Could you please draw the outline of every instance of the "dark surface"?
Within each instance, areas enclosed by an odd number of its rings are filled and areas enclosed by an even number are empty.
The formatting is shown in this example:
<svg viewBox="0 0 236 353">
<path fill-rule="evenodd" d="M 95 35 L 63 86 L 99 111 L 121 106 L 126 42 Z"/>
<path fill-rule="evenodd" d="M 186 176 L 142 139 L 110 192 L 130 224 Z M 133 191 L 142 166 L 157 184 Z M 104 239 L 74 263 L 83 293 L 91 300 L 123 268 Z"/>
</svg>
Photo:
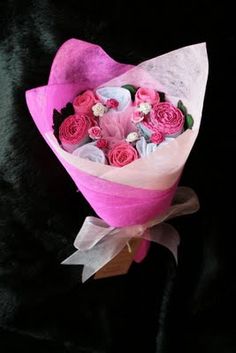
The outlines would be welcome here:
<svg viewBox="0 0 236 353">
<path fill-rule="evenodd" d="M 152 353 L 177 352 L 211 352 L 230 353 L 236 352 L 236 293 L 233 190 L 233 166 L 235 159 L 235 57 L 234 12 L 226 1 L 220 3 L 178 2 L 173 7 L 163 1 L 142 3 L 119 1 L 106 2 L 50 1 L 8 1 L 0 3 L 1 30 L 0 35 L 0 348 L 3 353 L 26 352 L 42 353 L 81 352 L 137 352 Z M 180 47 L 186 45 L 207 41 L 210 66 L 210 71 L 201 130 L 184 172 L 181 184 L 193 187 L 198 193 L 201 203 L 201 211 L 196 215 L 184 217 L 173 222 L 181 235 L 182 240 L 179 252 L 179 266 L 176 273 L 173 259 L 168 251 L 153 244 L 150 253 L 141 265 L 133 265 L 128 275 L 104 280 L 90 281 L 82 286 L 79 282 L 80 271 L 78 267 L 62 267 L 59 262 L 73 251 L 73 240 L 85 216 L 91 214 L 90 207 L 76 190 L 72 181 L 39 134 L 27 110 L 24 95 L 25 90 L 46 84 L 52 59 L 59 46 L 70 37 L 78 38 L 98 43 L 116 60 L 133 64 Z"/>
</svg>

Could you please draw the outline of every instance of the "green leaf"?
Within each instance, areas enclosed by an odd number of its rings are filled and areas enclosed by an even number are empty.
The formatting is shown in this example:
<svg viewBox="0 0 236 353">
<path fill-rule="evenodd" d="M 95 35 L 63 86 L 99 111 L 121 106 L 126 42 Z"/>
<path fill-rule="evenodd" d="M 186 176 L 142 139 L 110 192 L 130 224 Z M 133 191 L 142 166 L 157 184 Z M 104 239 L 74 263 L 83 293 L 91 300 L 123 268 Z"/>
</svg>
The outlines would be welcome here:
<svg viewBox="0 0 236 353">
<path fill-rule="evenodd" d="M 165 102 L 165 93 L 163 92 L 158 91 L 158 93 L 160 97 L 160 102 Z"/>
<path fill-rule="evenodd" d="M 132 100 L 134 100 L 136 92 L 138 88 L 137 88 L 134 86 L 130 84 L 125 84 L 127 85 L 124 85 L 121 87 L 126 89 L 129 90 L 129 91 L 131 95 Z"/>
<path fill-rule="evenodd" d="M 61 110 L 61 115 L 62 115 L 64 119 L 69 116 L 74 114 L 75 113 L 74 108 L 72 103 L 67 103 L 67 105 L 63 108 Z"/>
<path fill-rule="evenodd" d="M 194 124 L 194 120 L 192 116 L 193 115 L 187 114 L 186 117 L 186 124 L 188 129 L 192 129 L 192 128 Z"/>
<path fill-rule="evenodd" d="M 181 111 L 183 113 L 186 118 L 187 115 L 187 108 L 186 108 L 181 100 L 179 100 L 177 106 Z"/>
</svg>

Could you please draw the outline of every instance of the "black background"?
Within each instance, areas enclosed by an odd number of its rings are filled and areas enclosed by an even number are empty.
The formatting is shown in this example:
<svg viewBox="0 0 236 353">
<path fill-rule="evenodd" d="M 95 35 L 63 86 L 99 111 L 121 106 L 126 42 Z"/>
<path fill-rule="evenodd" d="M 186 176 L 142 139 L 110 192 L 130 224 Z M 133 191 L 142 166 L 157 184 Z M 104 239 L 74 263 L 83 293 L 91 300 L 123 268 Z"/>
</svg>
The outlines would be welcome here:
<svg viewBox="0 0 236 353">
<path fill-rule="evenodd" d="M 234 12 L 229 2 L 181 1 L 172 3 L 165 1 L 130 2 L 122 1 L 13 1 L 7 0 L 0 3 L 0 258 L 0 347 L 2 353 L 25 352 L 55 353 L 68 352 L 158 352 L 213 352 L 230 353 L 236 352 L 236 304 L 234 206 L 233 169 L 235 158 L 235 56 Z M 181 235 L 181 244 L 179 250 L 179 265 L 177 269 L 169 252 L 158 245 L 152 245 L 149 255 L 141 265 L 134 264 L 128 275 L 99 281 L 91 280 L 82 286 L 79 281 L 81 270 L 77 267 L 61 267 L 59 262 L 73 251 L 73 240 L 85 216 L 92 213 L 87 203 L 77 191 L 70 178 L 44 142 L 33 123 L 26 106 L 24 95 L 25 90 L 46 84 L 52 60 L 59 46 L 66 40 L 73 37 L 93 42 L 102 46 L 108 54 L 118 61 L 135 64 L 147 59 L 187 45 L 207 41 L 210 69 L 200 133 L 186 166 L 181 183 L 194 188 L 198 193 L 201 203 L 201 210 L 195 215 L 184 217 L 173 222 Z"/>
</svg>

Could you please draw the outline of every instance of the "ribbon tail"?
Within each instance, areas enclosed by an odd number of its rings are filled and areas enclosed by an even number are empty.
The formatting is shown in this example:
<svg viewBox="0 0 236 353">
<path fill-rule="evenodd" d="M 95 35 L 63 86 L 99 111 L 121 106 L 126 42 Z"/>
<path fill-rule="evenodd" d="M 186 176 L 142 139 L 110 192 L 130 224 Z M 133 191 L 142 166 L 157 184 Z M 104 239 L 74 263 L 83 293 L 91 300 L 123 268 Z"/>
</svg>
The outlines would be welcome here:
<svg viewBox="0 0 236 353">
<path fill-rule="evenodd" d="M 82 275 L 82 283 L 84 283 L 86 281 L 96 273 L 100 268 L 99 269 L 95 269 L 88 266 L 84 265 Z M 103 267 L 102 265 L 101 267 Z"/>
<path fill-rule="evenodd" d="M 75 252 L 70 256 L 64 260 L 61 264 L 66 265 L 83 265 L 82 278 L 82 283 L 83 283 L 87 280 L 94 274 L 99 270 L 97 269 L 99 266 L 95 269 L 96 268 L 92 268 L 86 265 L 87 259 L 87 255 L 88 251 L 83 252 L 83 251 L 78 250 Z M 101 267 L 103 266 L 102 264 Z"/>
<path fill-rule="evenodd" d="M 84 253 L 78 250 L 75 252 L 67 258 L 61 262 L 61 264 L 66 265 L 83 265 L 84 263 L 84 256 L 81 255 Z"/>
<path fill-rule="evenodd" d="M 74 264 L 84 265 L 82 276 L 82 281 L 83 283 L 91 277 L 111 260 L 125 247 L 127 242 L 131 238 L 117 238 L 113 235 L 110 235 L 100 243 L 98 243 L 91 249 L 83 251 L 78 250 L 69 257 L 62 262 L 62 264 L 69 265 L 76 265 Z"/>
<path fill-rule="evenodd" d="M 180 242 L 180 238 L 179 234 L 175 228 L 169 224 L 165 223 L 162 223 L 155 226 L 149 230 L 150 231 L 144 233 L 143 238 L 148 239 L 161 245 L 168 249 L 172 254 L 173 255 L 177 265 L 178 263 L 178 246 Z"/>
</svg>

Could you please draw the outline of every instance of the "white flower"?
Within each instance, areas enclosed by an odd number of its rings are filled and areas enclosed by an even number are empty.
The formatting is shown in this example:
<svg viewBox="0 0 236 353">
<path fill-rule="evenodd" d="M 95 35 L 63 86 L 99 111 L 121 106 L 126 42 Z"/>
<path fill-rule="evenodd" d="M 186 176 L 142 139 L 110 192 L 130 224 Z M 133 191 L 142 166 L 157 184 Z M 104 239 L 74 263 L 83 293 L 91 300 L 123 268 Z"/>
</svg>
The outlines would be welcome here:
<svg viewBox="0 0 236 353">
<path fill-rule="evenodd" d="M 133 142 L 138 140 L 139 138 L 139 136 L 137 132 L 131 132 L 131 134 L 130 132 L 126 138 L 126 141 L 129 142 Z"/>
<path fill-rule="evenodd" d="M 105 155 L 102 150 L 95 146 L 94 142 L 90 143 L 88 143 L 80 147 L 73 151 L 73 155 L 84 159 L 103 164 L 107 164 L 106 160 Z"/>
<path fill-rule="evenodd" d="M 102 117 L 107 111 L 107 108 L 101 103 L 96 103 L 96 104 L 92 106 L 92 109 L 94 116 L 98 117 Z"/>
<path fill-rule="evenodd" d="M 138 109 L 138 111 L 144 114 L 145 115 L 146 115 L 150 113 L 152 108 L 151 104 L 150 104 L 146 102 L 142 102 L 144 103 L 140 103 Z"/>
<path fill-rule="evenodd" d="M 108 99 L 116 99 L 119 104 L 116 110 L 114 111 L 120 112 L 126 110 L 132 103 L 131 95 L 129 91 L 127 89 L 120 87 L 116 87 L 104 86 L 106 87 L 101 87 L 96 90 L 96 94 L 100 101 L 105 105 Z"/>
<path fill-rule="evenodd" d="M 157 145 L 153 143 L 147 143 L 144 137 L 142 136 L 140 140 L 136 142 L 136 148 L 138 152 L 142 159 L 143 158 L 147 156 L 151 153 L 155 151 L 157 149 Z"/>
</svg>

